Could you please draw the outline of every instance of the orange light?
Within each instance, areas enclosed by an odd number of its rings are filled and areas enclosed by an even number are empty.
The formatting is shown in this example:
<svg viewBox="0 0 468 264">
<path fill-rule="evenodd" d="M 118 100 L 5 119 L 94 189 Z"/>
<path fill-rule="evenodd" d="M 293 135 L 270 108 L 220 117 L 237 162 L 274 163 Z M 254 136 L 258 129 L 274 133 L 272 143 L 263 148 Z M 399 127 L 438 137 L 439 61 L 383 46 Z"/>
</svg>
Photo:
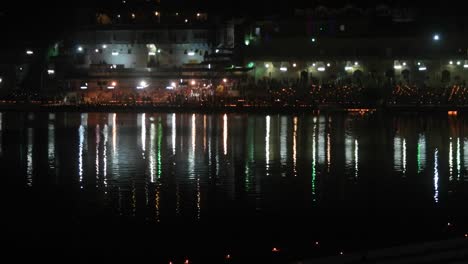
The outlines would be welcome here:
<svg viewBox="0 0 468 264">
<path fill-rule="evenodd" d="M 116 81 L 112 82 L 112 86 L 114 86 L 114 87 L 118 84 L 115 82 Z"/>
<path fill-rule="evenodd" d="M 448 115 L 456 116 L 457 115 L 457 111 L 448 111 Z"/>
<path fill-rule="evenodd" d="M 278 248 L 274 247 L 273 246 L 272 252 L 279 252 L 280 250 Z"/>
</svg>

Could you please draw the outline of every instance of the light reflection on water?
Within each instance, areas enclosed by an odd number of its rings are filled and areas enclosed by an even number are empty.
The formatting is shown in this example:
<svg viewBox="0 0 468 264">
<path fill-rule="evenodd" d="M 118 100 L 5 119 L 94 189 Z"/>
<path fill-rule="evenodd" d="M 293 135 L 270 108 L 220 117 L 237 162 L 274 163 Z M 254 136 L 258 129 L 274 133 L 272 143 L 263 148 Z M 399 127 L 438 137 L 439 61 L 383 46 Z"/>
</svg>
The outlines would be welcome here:
<svg viewBox="0 0 468 264">
<path fill-rule="evenodd" d="M 421 117 L 423 121 L 433 120 L 425 125 L 410 121 L 408 116 L 389 119 L 381 126 L 370 116 L 351 116 L 338 114 L 331 116 L 307 114 L 295 116 L 286 115 L 206 114 L 165 114 L 149 113 L 135 114 L 113 113 L 108 114 L 90 113 L 48 114 L 42 119 L 41 114 L 29 114 L 1 113 L 0 118 L 0 153 L 21 165 L 21 171 L 25 186 L 35 186 L 37 179 L 44 184 L 60 184 L 71 178 L 78 189 L 96 190 L 107 195 L 108 202 L 101 205 L 117 208 L 124 216 L 143 217 L 159 222 L 169 221 L 175 217 L 201 220 L 234 210 L 273 211 L 278 214 L 291 207 L 311 211 L 311 205 L 324 205 L 337 196 L 357 204 L 355 194 L 367 190 L 366 180 L 373 179 L 383 184 L 376 191 L 387 197 L 407 195 L 409 200 L 426 195 L 435 204 L 449 203 L 449 191 L 463 190 L 468 164 L 468 135 L 464 134 L 464 120 L 452 120 L 449 126 L 442 126 L 447 120 L 442 117 Z M 450 137 L 442 136 L 445 128 L 455 130 Z M 24 125 L 24 133 L 6 133 Z M 53 178 L 38 174 L 43 166 Z M 44 153 L 44 162 L 37 154 Z M 404 176 L 408 183 L 399 182 Z M 25 115 L 22 119 L 13 115 Z M 21 146 L 20 152 L 13 146 Z M 405 195 L 401 188 L 409 190 Z"/>
</svg>

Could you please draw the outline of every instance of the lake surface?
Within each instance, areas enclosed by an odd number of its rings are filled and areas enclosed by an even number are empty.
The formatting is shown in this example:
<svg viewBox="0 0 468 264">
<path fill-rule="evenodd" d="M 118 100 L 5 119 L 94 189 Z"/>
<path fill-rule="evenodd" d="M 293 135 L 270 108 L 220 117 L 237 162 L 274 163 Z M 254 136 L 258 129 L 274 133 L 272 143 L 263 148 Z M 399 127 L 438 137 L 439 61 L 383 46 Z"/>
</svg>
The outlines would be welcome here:
<svg viewBox="0 0 468 264">
<path fill-rule="evenodd" d="M 132 262 L 150 256 L 158 263 L 181 263 L 187 258 L 194 263 L 208 260 L 223 264 L 228 253 L 231 262 L 251 260 L 285 261 L 404 244 L 457 236 L 468 231 L 468 118 L 457 116 L 418 114 L 347 114 L 343 113 L 283 115 L 170 113 L 32 113 L 2 112 L 0 116 L 0 156 L 3 218 L 6 234 L 1 238 L 16 255 L 40 257 L 65 256 L 78 261 L 93 259 L 128 259 Z M 275 246 L 280 252 L 271 252 Z"/>
</svg>

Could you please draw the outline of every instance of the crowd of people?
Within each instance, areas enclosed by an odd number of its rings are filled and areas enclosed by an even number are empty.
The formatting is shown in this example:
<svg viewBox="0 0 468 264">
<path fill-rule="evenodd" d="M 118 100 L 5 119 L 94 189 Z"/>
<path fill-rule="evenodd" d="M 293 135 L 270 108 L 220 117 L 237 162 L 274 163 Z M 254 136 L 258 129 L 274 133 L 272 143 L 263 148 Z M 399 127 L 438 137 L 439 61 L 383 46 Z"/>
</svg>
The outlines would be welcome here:
<svg viewBox="0 0 468 264">
<path fill-rule="evenodd" d="M 264 79 L 253 82 L 240 82 L 230 87 L 238 93 L 217 93 L 216 88 L 193 90 L 187 89 L 182 91 L 158 89 L 139 91 L 123 91 L 111 90 L 81 93 L 77 93 L 71 97 L 65 94 L 49 96 L 23 91 L 17 91 L 0 99 L 4 101 L 37 102 L 48 102 L 74 104 L 89 104 L 118 103 L 173 105 L 210 105 L 217 106 L 237 104 L 245 105 L 280 106 L 305 105 L 313 106 L 326 105 L 362 106 L 367 105 L 457 105 L 461 106 L 468 105 L 468 87 L 463 83 L 434 87 L 419 84 L 401 83 L 374 86 L 364 85 L 359 82 L 330 82 L 326 83 L 306 82 L 298 78 L 277 80 L 273 79 Z"/>
</svg>

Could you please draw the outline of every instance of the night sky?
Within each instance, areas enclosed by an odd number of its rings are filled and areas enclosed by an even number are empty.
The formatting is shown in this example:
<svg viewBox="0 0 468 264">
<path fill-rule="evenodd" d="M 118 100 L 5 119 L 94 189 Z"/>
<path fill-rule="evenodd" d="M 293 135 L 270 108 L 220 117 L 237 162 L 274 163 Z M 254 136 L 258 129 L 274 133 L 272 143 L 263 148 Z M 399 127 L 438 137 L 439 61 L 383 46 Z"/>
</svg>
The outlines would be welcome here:
<svg viewBox="0 0 468 264">
<path fill-rule="evenodd" d="M 15 42 L 29 42 L 41 40 L 46 43 L 50 38 L 67 29 L 74 23 L 71 18 L 76 8 L 91 8 L 112 7 L 121 0 L 108 0 L 94 1 L 90 0 L 70 1 L 45 0 L 28 3 L 27 7 L 24 2 L 18 1 L 0 4 L 0 28 L 8 40 L 0 45 L 16 45 Z M 342 7 L 351 4 L 358 7 L 375 7 L 378 2 L 368 0 L 311 0 L 307 1 L 299 0 L 272 1 L 266 0 L 238 0 L 234 1 L 216 0 L 161 0 L 164 7 L 170 10 L 177 10 L 181 7 L 194 10 L 201 9 L 213 13 L 218 13 L 230 15 L 241 15 L 245 14 L 253 16 L 257 15 L 261 16 L 274 12 L 290 12 L 296 7 L 315 7 L 319 5 L 324 5 L 330 7 Z M 416 9 L 420 12 L 432 14 L 451 15 L 457 14 L 464 15 L 461 1 L 450 0 L 422 1 L 392 0 L 383 0 L 379 2 L 395 7 L 408 7 Z"/>
</svg>

